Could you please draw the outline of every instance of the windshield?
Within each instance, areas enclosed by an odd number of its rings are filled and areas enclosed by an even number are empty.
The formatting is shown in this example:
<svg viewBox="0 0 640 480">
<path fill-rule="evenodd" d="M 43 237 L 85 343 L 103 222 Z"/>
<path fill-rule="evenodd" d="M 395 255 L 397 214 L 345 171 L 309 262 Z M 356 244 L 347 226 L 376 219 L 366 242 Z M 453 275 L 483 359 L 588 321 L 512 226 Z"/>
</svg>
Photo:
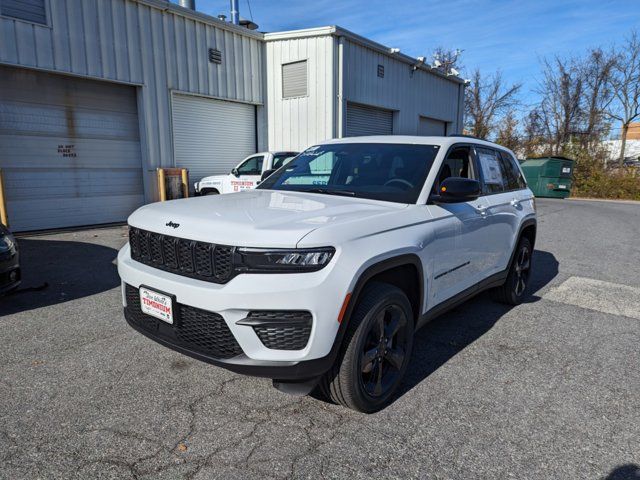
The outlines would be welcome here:
<svg viewBox="0 0 640 480">
<path fill-rule="evenodd" d="M 424 184 L 426 177 L 439 150 L 439 146 L 431 145 L 363 143 L 339 143 L 311 147 L 297 156 L 292 162 L 279 169 L 261 183 L 257 188 L 261 189 L 309 192 L 332 195 L 341 195 L 403 203 L 415 203 Z"/>
</svg>

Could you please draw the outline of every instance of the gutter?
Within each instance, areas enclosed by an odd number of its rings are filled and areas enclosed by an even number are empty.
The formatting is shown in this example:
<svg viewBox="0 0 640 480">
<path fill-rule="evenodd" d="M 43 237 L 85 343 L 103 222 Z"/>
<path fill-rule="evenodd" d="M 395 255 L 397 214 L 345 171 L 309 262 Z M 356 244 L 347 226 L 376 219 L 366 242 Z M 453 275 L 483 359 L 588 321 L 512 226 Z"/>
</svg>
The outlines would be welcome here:
<svg viewBox="0 0 640 480">
<path fill-rule="evenodd" d="M 201 12 L 182 7 L 167 0 L 133 0 L 134 2 L 166 12 L 170 12 L 179 16 L 185 17 L 214 27 L 260 40 L 264 40 L 264 34 L 260 32 L 250 30 L 244 27 L 220 20 L 217 18 Z"/>
<path fill-rule="evenodd" d="M 264 42 L 294 39 L 308 38 L 329 35 L 333 35 L 341 38 L 345 38 L 357 44 L 373 50 L 390 58 L 395 59 L 412 66 L 416 65 L 417 59 L 402 53 L 390 54 L 390 48 L 381 44 L 338 26 L 327 26 L 315 28 L 271 33 L 264 34 Z M 425 65 L 418 65 L 418 70 L 423 71 L 455 83 L 464 85 L 464 80 L 459 77 L 451 75 L 447 75 L 437 70 Z"/>
</svg>

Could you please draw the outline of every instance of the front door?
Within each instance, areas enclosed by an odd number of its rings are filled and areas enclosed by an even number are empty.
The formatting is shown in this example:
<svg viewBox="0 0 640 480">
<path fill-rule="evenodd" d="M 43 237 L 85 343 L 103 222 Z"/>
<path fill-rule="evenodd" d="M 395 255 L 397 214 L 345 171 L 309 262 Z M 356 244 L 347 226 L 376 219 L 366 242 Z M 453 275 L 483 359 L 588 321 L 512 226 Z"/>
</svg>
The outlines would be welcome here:
<svg viewBox="0 0 640 480">
<path fill-rule="evenodd" d="M 256 187 L 261 178 L 262 170 L 264 159 L 264 155 L 256 155 L 248 158 L 239 165 L 229 177 L 230 187 L 230 192 L 235 192 L 247 189 L 251 189 Z"/>
<path fill-rule="evenodd" d="M 487 225 L 487 200 L 481 196 L 478 200 L 467 202 L 435 205 L 431 206 L 432 212 L 436 219 L 437 231 L 434 243 L 434 249 L 431 304 L 436 305 L 481 281 L 487 267 L 486 262 L 484 245 Z M 442 164 L 434 185 L 434 192 L 439 190 L 440 183 L 450 177 L 457 177 L 479 179 L 477 167 L 471 147 L 462 145 L 451 148 Z"/>
</svg>

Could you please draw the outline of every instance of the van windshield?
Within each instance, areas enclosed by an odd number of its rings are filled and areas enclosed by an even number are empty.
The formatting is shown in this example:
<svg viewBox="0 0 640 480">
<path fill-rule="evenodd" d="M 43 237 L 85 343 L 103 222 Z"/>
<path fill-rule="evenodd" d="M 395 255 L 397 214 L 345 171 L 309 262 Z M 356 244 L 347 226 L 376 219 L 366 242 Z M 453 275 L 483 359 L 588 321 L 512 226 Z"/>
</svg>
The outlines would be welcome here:
<svg viewBox="0 0 640 480">
<path fill-rule="evenodd" d="M 435 145 L 364 143 L 337 143 L 311 147 L 300 154 L 290 163 L 280 168 L 261 183 L 257 189 L 295 191 L 334 195 L 342 195 L 401 203 L 415 203 L 424 184 L 426 178 L 440 147 Z"/>
</svg>

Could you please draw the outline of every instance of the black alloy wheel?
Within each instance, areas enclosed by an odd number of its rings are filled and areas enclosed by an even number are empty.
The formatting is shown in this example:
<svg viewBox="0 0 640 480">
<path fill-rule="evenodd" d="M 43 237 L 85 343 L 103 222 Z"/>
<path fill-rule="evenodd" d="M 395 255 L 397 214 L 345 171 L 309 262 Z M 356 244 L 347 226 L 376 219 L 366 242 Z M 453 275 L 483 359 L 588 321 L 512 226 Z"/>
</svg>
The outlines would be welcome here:
<svg viewBox="0 0 640 480">
<path fill-rule="evenodd" d="M 410 360 L 414 334 L 414 314 L 407 295 L 399 288 L 391 284 L 374 282 L 364 287 L 350 316 L 339 355 L 331 369 L 321 379 L 319 386 L 323 395 L 334 402 L 360 412 L 373 413 L 383 408 L 391 402 L 394 394 L 401 382 Z"/>
<path fill-rule="evenodd" d="M 392 304 L 384 306 L 377 315 L 369 331 L 361 353 L 361 358 L 360 362 L 362 387 L 371 398 L 385 396 L 395 384 L 402 370 L 407 350 L 407 327 L 408 323 L 406 313 L 397 305 Z"/>
</svg>

